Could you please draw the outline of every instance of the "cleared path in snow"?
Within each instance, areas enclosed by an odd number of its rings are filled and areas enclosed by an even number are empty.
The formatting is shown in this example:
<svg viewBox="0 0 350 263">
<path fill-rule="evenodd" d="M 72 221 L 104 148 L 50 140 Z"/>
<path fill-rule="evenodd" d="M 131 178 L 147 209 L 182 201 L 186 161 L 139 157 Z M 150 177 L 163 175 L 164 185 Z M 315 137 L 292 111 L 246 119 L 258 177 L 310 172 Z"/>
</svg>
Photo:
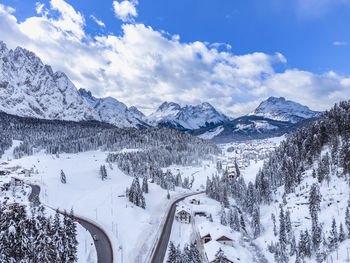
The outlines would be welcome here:
<svg viewBox="0 0 350 263">
<path fill-rule="evenodd" d="M 187 195 L 178 199 L 173 202 L 170 208 L 166 219 L 160 236 L 158 240 L 157 244 L 152 256 L 151 263 L 160 263 L 164 262 L 164 258 L 166 254 L 166 252 L 168 248 L 168 244 L 174 219 L 176 208 L 177 203 L 181 201 L 190 196 L 196 195 L 204 193 L 204 191 L 200 192 L 199 192 Z"/>
<path fill-rule="evenodd" d="M 111 243 L 109 239 L 103 230 L 99 227 L 87 221 L 76 216 L 74 216 L 85 229 L 90 233 L 92 237 L 96 236 L 98 240 L 94 240 L 95 245 L 97 253 L 98 263 L 113 263 L 113 252 Z M 39 198 L 40 191 L 40 187 L 36 185 L 29 184 L 32 189 L 32 191 L 29 197 L 29 201 L 33 203 L 34 205 L 38 205 L 40 203 Z M 60 211 L 59 211 L 62 215 L 64 213 Z"/>
</svg>

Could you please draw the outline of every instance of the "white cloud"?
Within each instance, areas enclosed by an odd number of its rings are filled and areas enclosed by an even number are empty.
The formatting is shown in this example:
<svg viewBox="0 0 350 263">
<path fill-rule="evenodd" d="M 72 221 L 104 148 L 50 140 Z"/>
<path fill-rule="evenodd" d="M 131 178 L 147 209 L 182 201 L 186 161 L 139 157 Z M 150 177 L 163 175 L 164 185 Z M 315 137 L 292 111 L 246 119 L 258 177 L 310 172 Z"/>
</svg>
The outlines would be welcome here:
<svg viewBox="0 0 350 263">
<path fill-rule="evenodd" d="M 90 15 L 90 18 L 97 24 L 102 27 L 105 27 L 105 25 L 101 20 L 97 19 L 94 15 Z"/>
<path fill-rule="evenodd" d="M 345 46 L 349 43 L 342 41 L 335 41 L 334 40 L 333 45 L 338 46 Z"/>
<path fill-rule="evenodd" d="M 37 14 L 42 14 L 44 6 L 45 6 L 45 4 L 38 2 L 36 2 L 36 10 Z"/>
<path fill-rule="evenodd" d="M 13 49 L 18 45 L 33 51 L 46 63 L 52 65 L 54 70 L 64 71 L 78 88 L 85 88 L 100 96 L 111 95 L 130 106 L 134 105 L 148 113 L 164 101 L 173 101 L 183 104 L 192 104 L 208 101 L 225 113 L 235 117 L 252 111 L 261 100 L 269 96 L 282 96 L 307 105 L 316 110 L 324 110 L 336 102 L 350 97 L 350 79 L 332 72 L 319 75 L 296 69 L 291 69 L 278 73 L 274 69 L 275 64 L 286 63 L 286 58 L 280 53 L 270 55 L 259 52 L 243 55 L 234 55 L 229 50 L 221 51 L 216 45 L 200 42 L 185 43 L 180 41 L 180 36 L 157 31 L 142 24 L 123 24 L 121 35 L 117 36 L 109 34 L 94 36 L 87 35 L 84 30 L 84 17 L 64 1 L 51 1 L 50 9 L 46 13 L 36 17 L 30 17 L 20 23 L 8 8 L 0 4 L 0 38 Z M 59 13 L 55 17 L 51 15 L 52 9 Z"/>
<path fill-rule="evenodd" d="M 113 1 L 113 6 L 116 17 L 117 17 L 123 21 L 124 22 L 128 22 L 133 21 L 133 18 L 138 16 L 137 15 L 136 4 L 137 6 L 138 2 L 137 0 L 127 1 L 129 0 L 124 0 L 120 2 L 117 1 Z"/>
</svg>

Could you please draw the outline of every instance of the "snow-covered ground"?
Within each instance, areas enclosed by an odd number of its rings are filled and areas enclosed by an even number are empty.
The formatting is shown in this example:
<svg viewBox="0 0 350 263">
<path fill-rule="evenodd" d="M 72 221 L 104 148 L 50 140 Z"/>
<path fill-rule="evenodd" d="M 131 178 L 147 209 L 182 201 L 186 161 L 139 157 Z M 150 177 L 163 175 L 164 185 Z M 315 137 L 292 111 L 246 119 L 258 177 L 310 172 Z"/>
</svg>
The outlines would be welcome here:
<svg viewBox="0 0 350 263">
<path fill-rule="evenodd" d="M 10 160 L 8 166 L 20 166 L 27 169 L 32 169 L 39 172 L 27 177 L 21 174 L 15 176 L 29 182 L 37 183 L 41 186 L 40 201 L 52 207 L 69 211 L 72 207 L 76 215 L 84 217 L 94 221 L 104 229 L 111 239 L 115 255 L 119 263 L 123 257 L 123 262 L 141 262 L 153 245 L 161 222 L 170 202 L 177 197 L 182 195 L 186 190 L 177 187 L 176 192 L 170 192 L 171 200 L 166 199 L 167 192 L 156 185 L 149 182 L 149 193 L 145 194 L 146 202 L 146 210 L 136 207 L 125 198 L 125 189 L 131 185 L 133 178 L 124 174 L 114 165 L 106 165 L 107 169 L 108 179 L 104 181 L 101 180 L 99 173 L 100 166 L 105 163 L 107 152 L 92 151 L 76 154 L 47 155 L 42 152 L 16 160 L 11 159 L 11 153 L 3 156 L 4 160 Z M 82 229 L 79 234 L 80 249 L 85 249 L 85 243 Z M 63 169 L 67 179 L 67 184 L 62 184 L 60 180 L 60 173 Z M 85 257 L 83 262 L 90 262 Z M 87 244 L 92 243 L 88 239 Z"/>
<path fill-rule="evenodd" d="M 220 134 L 224 129 L 224 127 L 223 126 L 219 126 L 202 134 L 198 136 L 200 138 L 209 140 Z"/>
<path fill-rule="evenodd" d="M 89 232 L 84 228 L 81 225 L 77 224 L 77 238 L 79 242 L 78 247 L 78 263 L 97 263 L 97 255 L 95 246 L 92 238 Z M 0 201 L 2 202 L 6 200 L 6 203 L 9 204 L 16 203 L 26 205 L 29 211 L 30 203 L 28 198 L 31 192 L 31 187 L 25 183 L 23 186 L 10 187 L 8 191 L 0 191 Z M 0 159 L 0 170 L 5 170 L 6 167 L 13 167 L 12 156 L 13 148 L 19 145 L 21 143 L 18 141 L 14 141 L 13 146 L 4 153 L 4 154 Z M 0 186 L 11 182 L 11 177 L 15 176 L 20 177 L 15 173 L 11 173 L 11 174 L 0 177 Z M 45 214 L 48 216 L 54 216 L 55 211 L 47 208 Z"/>
</svg>

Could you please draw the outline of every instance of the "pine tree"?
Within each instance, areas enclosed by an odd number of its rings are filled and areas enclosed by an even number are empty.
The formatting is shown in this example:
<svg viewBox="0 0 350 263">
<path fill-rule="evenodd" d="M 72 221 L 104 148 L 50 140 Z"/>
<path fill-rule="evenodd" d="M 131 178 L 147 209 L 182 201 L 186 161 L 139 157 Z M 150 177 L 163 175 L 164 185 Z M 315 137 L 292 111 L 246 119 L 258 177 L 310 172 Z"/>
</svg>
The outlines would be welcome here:
<svg viewBox="0 0 350 263">
<path fill-rule="evenodd" d="M 285 216 L 285 220 L 286 232 L 289 242 L 292 238 L 292 234 L 293 235 L 292 231 L 292 227 L 290 215 L 290 211 L 288 210 L 287 209 Z"/>
<path fill-rule="evenodd" d="M 344 230 L 342 222 L 340 225 L 339 234 L 339 238 L 338 236 L 339 242 L 339 243 L 343 242 L 346 238 L 346 236 Z"/>
<path fill-rule="evenodd" d="M 213 263 L 225 263 L 227 261 L 226 258 L 225 254 L 224 253 L 220 247 L 219 250 L 216 252 L 215 257 L 215 261 L 214 259 Z"/>
<path fill-rule="evenodd" d="M 318 251 L 318 248 L 322 241 L 322 230 L 320 226 L 318 225 L 314 226 L 313 224 L 312 229 L 311 238 L 312 246 L 314 251 Z"/>
<path fill-rule="evenodd" d="M 304 233 L 305 232 L 301 231 L 299 237 L 298 248 L 298 252 L 297 257 L 300 257 L 302 259 L 305 257 L 306 253 L 306 246 L 305 242 Z"/>
<path fill-rule="evenodd" d="M 271 218 L 273 223 L 273 230 L 274 236 L 277 236 L 278 232 L 277 234 L 276 218 L 274 214 L 271 214 Z"/>
<path fill-rule="evenodd" d="M 249 182 L 248 186 L 247 195 L 246 207 L 247 211 L 250 215 L 253 213 L 253 209 L 255 205 L 256 202 L 255 195 L 256 197 L 254 185 L 253 186 L 252 182 Z"/>
<path fill-rule="evenodd" d="M 237 209 L 235 209 L 233 213 L 233 229 L 236 231 L 240 231 L 240 219 Z"/>
<path fill-rule="evenodd" d="M 73 210 L 71 210 L 70 215 L 66 217 L 64 228 L 65 228 L 65 232 L 69 234 L 68 235 L 67 246 L 68 246 L 67 263 L 73 263 L 77 261 L 77 250 L 78 242 L 76 238 L 77 235 L 76 224 L 74 220 Z"/>
<path fill-rule="evenodd" d="M 220 223 L 225 226 L 227 225 L 227 218 L 224 205 L 222 205 L 220 215 Z"/>
<path fill-rule="evenodd" d="M 337 226 L 336 223 L 335 218 L 333 218 L 332 223 L 331 230 L 328 239 L 328 245 L 330 250 L 335 250 L 338 246 L 338 241 L 339 243 L 338 236 Z"/>
<path fill-rule="evenodd" d="M 66 176 L 64 172 L 63 171 L 62 169 L 60 173 L 61 182 L 62 184 L 66 184 L 67 180 L 66 182 Z"/>
<path fill-rule="evenodd" d="M 148 182 L 147 177 L 143 177 L 142 190 L 144 193 L 148 193 L 149 192 L 148 187 Z"/>
<path fill-rule="evenodd" d="M 242 234 L 247 234 L 246 226 L 245 221 L 243 215 L 241 215 L 240 218 L 240 230 L 244 233 Z"/>
<path fill-rule="evenodd" d="M 191 263 L 201 263 L 202 261 L 202 259 L 198 250 L 197 246 L 193 243 L 191 243 L 190 247 L 191 261 L 192 259 Z"/>
<path fill-rule="evenodd" d="M 295 263 L 303 263 L 302 257 L 301 256 L 299 252 L 296 253 L 296 258 Z"/>
<path fill-rule="evenodd" d="M 285 217 L 282 204 L 281 206 L 280 204 L 280 210 L 279 221 L 280 225 L 279 232 L 279 241 L 281 246 L 281 250 L 285 251 L 286 249 L 287 242 L 286 229 Z"/>
<path fill-rule="evenodd" d="M 317 221 L 318 214 L 320 210 L 320 203 L 322 198 L 320 192 L 319 185 L 316 183 L 314 183 L 311 187 L 310 191 L 309 202 L 309 209 L 312 220 Z"/>
<path fill-rule="evenodd" d="M 292 256 L 295 254 L 296 254 L 297 250 L 297 247 L 295 237 L 293 233 L 292 236 L 290 243 L 290 251 L 289 255 Z"/>
<path fill-rule="evenodd" d="M 40 225 L 40 230 L 39 228 L 38 234 L 35 238 L 34 242 L 35 246 L 34 262 L 42 263 L 47 262 L 53 262 L 54 260 L 53 253 L 52 248 L 53 250 L 53 245 L 50 237 L 49 237 L 47 232 L 49 227 L 49 223 L 47 219 L 45 218 L 43 213 L 39 209 L 39 213 L 37 217 L 38 224 Z"/>
<path fill-rule="evenodd" d="M 349 239 L 350 237 L 350 201 L 349 203 L 350 199 L 349 198 L 348 204 L 346 209 L 345 218 L 345 224 L 347 231 L 347 235 Z"/>
<path fill-rule="evenodd" d="M 309 233 L 308 230 L 305 230 L 304 236 L 302 237 L 304 237 L 305 251 L 304 250 L 305 256 L 306 256 L 310 258 L 311 256 L 311 238 Z"/>
<path fill-rule="evenodd" d="M 252 225 L 254 239 L 255 238 L 259 236 L 261 232 L 260 215 L 260 211 L 258 206 L 256 205 L 255 205 L 253 210 L 252 217 Z"/>
<path fill-rule="evenodd" d="M 167 263 L 177 263 L 178 261 L 178 254 L 175 246 L 173 242 L 171 241 L 170 241 L 168 250 L 169 252 L 168 251 L 168 256 Z"/>
<path fill-rule="evenodd" d="M 102 181 L 106 179 L 107 179 L 107 172 L 106 167 L 105 165 L 101 165 L 100 168 L 100 174 Z"/>
<path fill-rule="evenodd" d="M 60 260 L 64 257 L 63 254 L 63 239 L 65 234 L 61 224 L 61 220 L 58 211 L 56 211 L 52 226 L 52 241 L 56 248 L 56 256 L 54 261 L 58 263 L 64 263 Z"/>
<path fill-rule="evenodd" d="M 138 177 L 135 177 L 130 188 L 128 192 L 128 197 L 129 201 L 133 203 L 137 206 L 141 207 L 145 209 L 146 205 L 145 199 L 144 197 L 140 186 Z"/>
</svg>

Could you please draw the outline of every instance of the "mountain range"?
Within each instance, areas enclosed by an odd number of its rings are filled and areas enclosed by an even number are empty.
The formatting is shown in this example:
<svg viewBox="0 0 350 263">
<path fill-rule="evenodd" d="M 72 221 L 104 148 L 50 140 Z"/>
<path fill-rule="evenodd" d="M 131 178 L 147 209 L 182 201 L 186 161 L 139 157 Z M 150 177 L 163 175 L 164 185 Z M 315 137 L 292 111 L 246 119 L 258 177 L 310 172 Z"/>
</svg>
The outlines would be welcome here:
<svg viewBox="0 0 350 263">
<path fill-rule="evenodd" d="M 173 102 L 164 102 L 157 110 L 148 117 L 150 124 L 154 125 L 165 126 L 177 129 L 184 130 L 193 130 L 228 121 L 231 119 L 223 114 L 217 111 L 210 103 L 206 102 L 199 105 L 186 105 L 185 107 L 181 107 L 180 105 Z"/>
<path fill-rule="evenodd" d="M 123 103 L 112 97 L 101 98 L 97 98 L 92 95 L 90 91 L 86 91 L 85 89 L 79 89 L 80 94 L 98 114 L 99 118 L 102 122 L 106 122 L 114 125 L 120 128 L 128 128 L 132 127 L 137 128 L 149 126 L 147 123 L 148 121 L 145 115 L 133 106 L 129 108 Z"/>
<path fill-rule="evenodd" d="M 164 126 L 180 130 L 200 137 L 218 142 L 273 136 L 286 131 L 290 127 L 309 119 L 319 116 L 320 112 L 312 111 L 308 107 L 284 98 L 271 97 L 264 101 L 250 114 L 234 119 L 229 117 L 215 109 L 210 103 L 204 102 L 198 105 L 187 105 L 183 107 L 173 102 L 165 102 L 160 105 L 155 112 L 147 117 L 134 106 L 128 107 L 123 103 L 112 97 L 100 98 L 94 97 L 91 92 L 84 89 L 78 90 L 65 74 L 61 72 L 54 72 L 50 66 L 43 63 L 34 53 L 20 47 L 13 50 L 7 48 L 6 44 L 0 41 L 0 111 L 19 116 L 43 119 L 51 119 L 77 121 L 83 121 L 94 120 L 108 123 L 121 128 L 146 128 L 152 126 Z"/>
</svg>

